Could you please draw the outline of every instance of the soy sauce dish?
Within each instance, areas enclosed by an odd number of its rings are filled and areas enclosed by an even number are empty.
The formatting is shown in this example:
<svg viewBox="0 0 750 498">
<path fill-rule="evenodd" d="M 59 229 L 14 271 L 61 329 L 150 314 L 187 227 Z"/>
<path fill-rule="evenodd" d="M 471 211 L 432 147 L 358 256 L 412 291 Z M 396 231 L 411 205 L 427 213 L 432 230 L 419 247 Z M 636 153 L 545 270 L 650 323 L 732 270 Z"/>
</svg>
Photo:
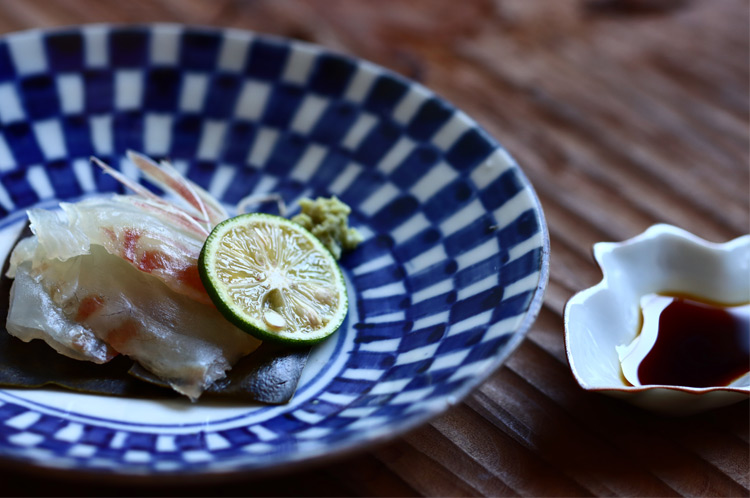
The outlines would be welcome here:
<svg viewBox="0 0 750 498">
<path fill-rule="evenodd" d="M 674 226 L 658 223 L 634 238 L 619 243 L 603 242 L 594 245 L 594 257 L 603 272 L 603 279 L 595 286 L 579 292 L 567 302 L 564 317 L 567 357 L 574 376 L 582 388 L 622 399 L 640 407 L 666 415 L 688 415 L 748 399 L 750 392 L 750 364 L 748 316 L 750 297 L 750 234 L 724 243 L 712 243 Z"/>
</svg>

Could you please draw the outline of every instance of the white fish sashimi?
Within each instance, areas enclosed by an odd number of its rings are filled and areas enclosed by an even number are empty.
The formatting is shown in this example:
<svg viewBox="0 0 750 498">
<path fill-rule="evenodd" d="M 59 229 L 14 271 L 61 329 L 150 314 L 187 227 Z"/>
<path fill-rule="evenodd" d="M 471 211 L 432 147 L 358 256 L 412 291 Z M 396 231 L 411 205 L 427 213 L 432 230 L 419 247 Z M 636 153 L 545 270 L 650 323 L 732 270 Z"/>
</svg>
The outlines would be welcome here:
<svg viewBox="0 0 750 498">
<path fill-rule="evenodd" d="M 35 269 L 46 260 L 55 259 L 62 260 L 86 254 L 94 244 L 105 248 L 110 254 L 120 257 L 142 272 L 149 273 L 163 281 L 169 288 L 194 300 L 208 305 L 211 301 L 200 280 L 197 265 L 203 239 L 178 229 L 158 212 L 142 209 L 126 196 L 87 199 L 74 204 L 61 202 L 62 213 L 33 208 L 28 212 L 32 230 L 36 235 L 39 245 L 32 260 Z M 18 257 L 14 254 L 9 275 L 12 276 Z"/>
<path fill-rule="evenodd" d="M 198 265 L 201 248 L 212 227 L 228 215 L 215 199 L 167 165 L 159 165 L 139 154 L 129 153 L 131 160 L 160 187 L 174 193 L 187 204 L 187 209 L 160 198 L 107 165 L 93 158 L 94 162 L 133 191 L 136 195 L 97 197 L 74 203 L 61 203 L 58 211 L 32 209 L 28 213 L 34 236 L 20 242 L 12 252 L 8 276 L 14 278 L 7 330 L 23 340 L 42 339 L 62 354 L 77 359 L 103 363 L 119 353 L 126 355 L 194 401 L 210 385 L 223 377 L 238 360 L 258 347 L 260 342 L 232 325 L 216 309 L 201 282 Z"/>
<path fill-rule="evenodd" d="M 7 329 L 14 335 L 20 334 L 22 339 L 41 338 L 55 348 L 58 336 L 64 335 L 66 348 L 56 347 L 57 351 L 75 358 L 94 361 L 92 355 L 84 356 L 75 348 L 76 332 L 86 333 L 109 348 L 109 353 L 118 352 L 128 356 L 169 384 L 177 391 L 196 400 L 206 387 L 224 376 L 235 362 L 258 347 L 260 342 L 232 325 L 212 306 L 198 303 L 185 296 L 172 291 L 160 281 L 146 273 L 135 271 L 124 259 L 111 255 L 99 246 L 92 246 L 90 253 L 65 260 L 48 260 L 33 272 L 25 262 L 17 270 Z M 38 303 L 45 303 L 42 312 L 23 302 L 32 295 Z M 42 315 L 51 317 L 47 321 L 39 326 L 35 323 Z"/>
<path fill-rule="evenodd" d="M 36 339 L 42 339 L 59 353 L 78 360 L 85 360 L 100 364 L 108 361 L 119 353 L 99 338 L 90 330 L 66 315 L 43 287 L 39 278 L 33 278 L 30 273 L 30 263 L 17 268 L 10 296 L 10 306 L 6 326 L 9 333 L 26 342 Z"/>
</svg>

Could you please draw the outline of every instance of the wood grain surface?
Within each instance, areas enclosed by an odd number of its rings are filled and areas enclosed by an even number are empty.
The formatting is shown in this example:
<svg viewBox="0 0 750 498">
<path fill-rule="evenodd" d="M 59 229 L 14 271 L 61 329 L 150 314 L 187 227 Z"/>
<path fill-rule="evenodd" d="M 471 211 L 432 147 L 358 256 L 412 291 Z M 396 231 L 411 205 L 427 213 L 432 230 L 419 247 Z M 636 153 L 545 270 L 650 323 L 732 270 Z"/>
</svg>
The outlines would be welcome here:
<svg viewBox="0 0 750 498">
<path fill-rule="evenodd" d="M 46 481 L 17 469 L 0 469 L 0 489 L 6 495 L 363 496 L 750 496 L 750 405 L 746 402 L 689 418 L 663 418 L 579 388 L 568 367 L 564 350 L 562 312 L 567 298 L 602 278 L 591 256 L 592 243 L 626 239 L 661 221 L 673 224 L 720 243 L 750 231 L 750 3 L 746 0 L 314 0 L 0 0 L 0 32 L 94 22 L 132 23 L 162 21 L 243 28 L 307 40 L 374 61 L 421 82 L 466 111 L 509 149 L 534 185 L 544 208 L 551 238 L 551 274 L 543 308 L 526 341 L 488 381 L 451 411 L 387 445 L 303 472 L 254 480 L 241 478 L 200 486 L 172 485 L 146 487 L 102 482 L 84 483 L 60 477 Z"/>
</svg>

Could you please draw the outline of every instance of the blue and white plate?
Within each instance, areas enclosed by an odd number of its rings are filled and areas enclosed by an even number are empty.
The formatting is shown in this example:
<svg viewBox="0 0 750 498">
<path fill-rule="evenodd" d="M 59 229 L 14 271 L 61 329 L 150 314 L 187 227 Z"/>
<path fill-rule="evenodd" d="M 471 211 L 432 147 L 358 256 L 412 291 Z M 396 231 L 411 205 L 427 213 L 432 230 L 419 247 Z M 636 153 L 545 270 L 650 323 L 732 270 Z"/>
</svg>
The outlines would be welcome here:
<svg viewBox="0 0 750 498">
<path fill-rule="evenodd" d="M 92 154 L 137 178 L 137 171 L 123 158 L 127 148 L 172 161 L 181 171 L 230 206 L 248 194 L 278 192 L 291 205 L 301 196 L 336 195 L 353 208 L 352 223 L 367 237 L 364 243 L 341 261 L 350 286 L 350 312 L 345 327 L 313 353 L 294 399 L 285 406 L 252 406 L 203 401 L 118 399 L 51 390 L 0 390 L 0 458 L 40 467 L 88 473 L 205 475 L 276 470 L 336 456 L 397 436 L 451 407 L 487 378 L 520 343 L 539 311 L 548 274 L 548 237 L 541 207 L 527 179 L 509 154 L 470 118 L 422 86 L 375 65 L 308 44 L 239 31 L 156 25 L 131 27 L 94 25 L 53 31 L 28 31 L 0 38 L 0 256 L 5 257 L 25 217 L 26 208 L 120 189 L 113 179 L 89 164 Z"/>
</svg>

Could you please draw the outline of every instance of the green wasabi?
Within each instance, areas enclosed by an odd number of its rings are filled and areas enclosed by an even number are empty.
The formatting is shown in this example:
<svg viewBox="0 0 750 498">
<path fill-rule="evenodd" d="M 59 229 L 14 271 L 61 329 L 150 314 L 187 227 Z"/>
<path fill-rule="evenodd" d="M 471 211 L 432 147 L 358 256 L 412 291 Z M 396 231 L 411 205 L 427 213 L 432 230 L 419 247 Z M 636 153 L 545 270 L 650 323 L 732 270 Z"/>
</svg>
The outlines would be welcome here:
<svg viewBox="0 0 750 498">
<path fill-rule="evenodd" d="M 330 198 L 302 199 L 299 202 L 302 212 L 290 219 L 309 231 L 321 241 L 337 260 L 341 257 L 342 251 L 354 249 L 363 239 L 362 235 L 355 229 L 348 226 L 348 217 L 351 211 L 350 207 L 335 196 Z"/>
</svg>

